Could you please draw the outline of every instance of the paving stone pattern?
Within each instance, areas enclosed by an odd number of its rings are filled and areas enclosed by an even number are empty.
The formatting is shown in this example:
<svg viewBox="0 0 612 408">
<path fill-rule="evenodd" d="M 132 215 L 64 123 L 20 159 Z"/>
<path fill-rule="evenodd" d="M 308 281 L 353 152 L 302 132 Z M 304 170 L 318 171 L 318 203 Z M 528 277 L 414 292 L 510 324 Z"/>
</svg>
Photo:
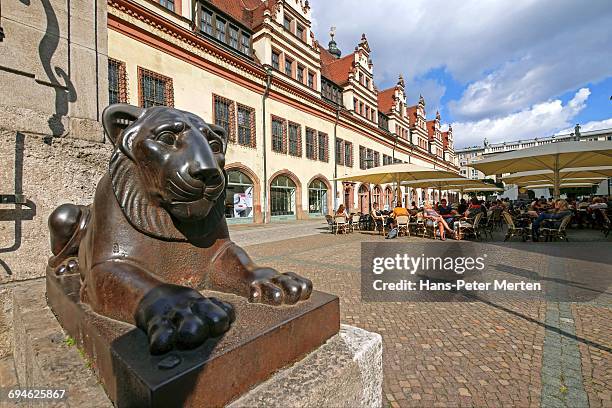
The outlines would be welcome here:
<svg viewBox="0 0 612 408">
<path fill-rule="evenodd" d="M 256 231 L 264 231 L 266 227 L 232 227 L 231 236 L 244 246 L 257 262 L 275 267 L 283 271 L 296 271 L 312 279 L 316 288 L 341 296 L 341 322 L 379 333 L 383 336 L 383 362 L 384 368 L 383 407 L 612 407 L 612 345 L 610 295 L 604 294 L 593 302 L 580 304 L 547 302 L 543 300 L 524 300 L 508 299 L 454 303 L 363 303 L 360 298 L 360 243 L 366 241 L 380 241 L 382 237 L 357 232 L 344 236 L 330 235 L 321 223 L 305 222 L 268 227 L 274 238 L 267 234 L 261 239 L 265 242 L 257 244 Z M 526 253 L 519 263 L 542 262 L 542 254 Z M 407 241 L 423 242 L 421 238 L 400 238 Z"/>
</svg>

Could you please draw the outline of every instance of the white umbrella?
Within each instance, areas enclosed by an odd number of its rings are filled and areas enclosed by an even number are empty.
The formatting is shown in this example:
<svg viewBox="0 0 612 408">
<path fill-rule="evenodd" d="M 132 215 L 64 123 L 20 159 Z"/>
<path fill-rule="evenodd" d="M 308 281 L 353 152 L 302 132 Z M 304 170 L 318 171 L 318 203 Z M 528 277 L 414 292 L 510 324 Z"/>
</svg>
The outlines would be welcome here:
<svg viewBox="0 0 612 408">
<path fill-rule="evenodd" d="M 559 187 L 562 188 L 585 187 L 592 187 L 592 186 L 597 183 L 572 182 L 569 182 L 565 183 L 561 183 Z M 532 184 L 524 186 L 524 188 L 529 189 L 552 188 L 554 187 L 554 185 L 550 183 L 546 184 Z"/>
<path fill-rule="evenodd" d="M 612 166 L 599 166 L 597 167 L 568 168 L 560 170 L 559 175 L 560 181 L 562 184 L 565 180 L 584 179 L 602 180 L 612 176 Z M 534 181 L 554 182 L 554 172 L 551 170 L 545 170 L 543 171 L 530 171 L 514 173 L 507 176 L 503 177 L 503 181 L 509 184 L 515 184 L 528 183 Z"/>
<path fill-rule="evenodd" d="M 488 175 L 529 171 L 551 170 L 553 174 L 554 196 L 558 199 L 560 182 L 560 170 L 568 168 L 603 166 L 612 166 L 612 141 L 599 141 L 595 142 L 557 142 L 496 155 L 468 165 Z"/>
<path fill-rule="evenodd" d="M 353 174 L 337 178 L 334 180 L 343 181 L 356 181 L 373 184 L 382 184 L 406 181 L 415 181 L 427 179 L 440 179 L 457 178 L 458 174 L 453 172 L 425 167 L 408 163 L 400 163 L 396 164 L 375 167 L 367 170 L 362 170 Z"/>
<path fill-rule="evenodd" d="M 399 163 L 388 165 L 375 167 L 367 170 L 362 170 L 355 173 L 334 179 L 337 181 L 356 181 L 370 184 L 371 185 L 392 183 L 396 183 L 397 189 L 402 181 L 415 181 L 429 179 L 457 178 L 459 174 L 449 171 L 429 168 L 409 163 Z"/>
<path fill-rule="evenodd" d="M 492 186 L 490 185 L 488 186 L 472 188 L 467 188 L 462 191 L 466 192 L 501 192 L 505 191 L 504 189 L 496 186 Z"/>
<path fill-rule="evenodd" d="M 429 179 L 414 181 L 403 182 L 402 185 L 411 188 L 435 188 L 439 193 L 441 198 L 441 190 L 451 190 L 463 192 L 463 189 L 471 187 L 489 186 L 489 185 L 479 180 L 475 180 L 462 177 L 455 177 L 457 178 L 437 179 Z"/>
</svg>

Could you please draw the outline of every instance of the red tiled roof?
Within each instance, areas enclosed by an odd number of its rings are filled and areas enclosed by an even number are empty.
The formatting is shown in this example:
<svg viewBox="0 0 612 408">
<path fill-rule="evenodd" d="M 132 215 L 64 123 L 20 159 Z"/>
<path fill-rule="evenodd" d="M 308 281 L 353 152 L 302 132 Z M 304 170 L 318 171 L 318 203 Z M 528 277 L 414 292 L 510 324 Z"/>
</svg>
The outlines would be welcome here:
<svg viewBox="0 0 612 408">
<path fill-rule="evenodd" d="M 435 120 L 429 120 L 431 121 L 427 121 L 426 124 L 428 135 L 430 139 L 434 139 L 435 131 Z"/>
<path fill-rule="evenodd" d="M 440 133 L 442 134 L 443 144 L 444 148 L 447 148 L 449 144 L 448 137 L 448 131 L 447 131 Z"/>
<path fill-rule="evenodd" d="M 394 99 L 395 87 L 378 92 L 378 110 L 386 114 L 388 114 L 392 109 L 395 103 Z"/>
<path fill-rule="evenodd" d="M 346 84 L 348 81 L 349 73 L 351 72 L 354 60 L 354 52 L 342 58 L 338 59 L 335 58 L 325 50 L 321 50 L 322 68 L 322 75 L 328 79 L 341 86 Z M 328 56 L 329 55 L 334 59 L 329 61 Z M 327 64 L 324 60 L 328 60 Z"/>
<path fill-rule="evenodd" d="M 416 105 L 414 106 L 410 106 L 406 108 L 407 112 L 406 112 L 409 119 L 409 124 L 410 126 L 414 126 L 416 125 L 417 115 L 417 107 Z"/>
<path fill-rule="evenodd" d="M 256 27 L 263 19 L 263 11 L 271 4 L 275 4 L 277 0 L 269 0 L 265 1 L 257 0 L 209 0 L 213 5 L 227 14 L 239 22 L 252 29 Z"/>
</svg>

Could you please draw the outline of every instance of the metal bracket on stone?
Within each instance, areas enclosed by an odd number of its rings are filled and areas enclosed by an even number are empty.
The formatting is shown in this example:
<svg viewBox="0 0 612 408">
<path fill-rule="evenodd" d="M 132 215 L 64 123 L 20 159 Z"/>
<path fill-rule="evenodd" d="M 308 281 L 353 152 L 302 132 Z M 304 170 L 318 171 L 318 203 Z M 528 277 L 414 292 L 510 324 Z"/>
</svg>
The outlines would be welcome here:
<svg viewBox="0 0 612 408">
<path fill-rule="evenodd" d="M 0 194 L 0 204 L 27 204 L 27 200 L 23 194 Z"/>
</svg>

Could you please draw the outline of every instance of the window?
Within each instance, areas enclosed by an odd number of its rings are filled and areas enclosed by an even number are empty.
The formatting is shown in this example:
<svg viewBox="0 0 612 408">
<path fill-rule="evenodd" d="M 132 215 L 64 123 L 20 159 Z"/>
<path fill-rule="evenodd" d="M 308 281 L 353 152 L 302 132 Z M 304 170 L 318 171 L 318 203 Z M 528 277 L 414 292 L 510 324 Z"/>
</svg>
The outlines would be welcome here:
<svg viewBox="0 0 612 408">
<path fill-rule="evenodd" d="M 383 154 L 383 165 L 387 165 L 392 164 L 392 157 L 385 154 Z"/>
<path fill-rule="evenodd" d="M 174 0 L 159 0 L 159 3 L 164 7 L 171 11 L 175 11 L 175 7 Z"/>
<path fill-rule="evenodd" d="M 213 35 L 213 13 L 208 10 L 204 9 L 202 9 L 202 14 L 200 27 L 202 31 L 203 32 L 211 36 Z"/>
<path fill-rule="evenodd" d="M 289 154 L 295 156 L 301 157 L 301 145 L 300 141 L 301 137 L 301 126 L 298 124 L 289 122 L 289 132 L 288 136 L 289 150 Z"/>
<path fill-rule="evenodd" d="M 366 86 L 365 84 L 366 88 L 368 88 L 369 90 L 370 86 L 370 79 L 368 78 L 366 78 L 365 82 Z"/>
<path fill-rule="evenodd" d="M 292 75 L 292 67 L 293 61 L 290 59 L 286 57 L 285 58 L 285 73 L 286 75 L 291 77 Z"/>
<path fill-rule="evenodd" d="M 239 31 L 236 27 L 232 26 L 230 26 L 229 31 L 230 37 L 230 41 L 229 45 L 233 48 L 235 49 L 239 49 Z"/>
<path fill-rule="evenodd" d="M 316 155 L 317 151 L 316 150 L 316 132 L 314 129 L 306 128 L 306 157 L 309 159 L 315 160 L 317 159 Z"/>
<path fill-rule="evenodd" d="M 344 144 L 343 140 L 339 138 L 336 138 L 335 151 L 335 155 L 337 164 L 342 165 L 344 164 L 344 156 L 343 152 Z"/>
<path fill-rule="evenodd" d="M 272 67 L 277 70 L 280 70 L 280 55 L 278 52 L 274 52 L 273 50 L 272 57 Z"/>
<path fill-rule="evenodd" d="M 173 107 L 174 103 L 173 96 L 173 90 L 172 79 L 163 75 L 138 67 L 139 98 L 140 106 L 146 108 L 154 106 L 168 106 Z"/>
<path fill-rule="evenodd" d="M 359 106 L 359 104 L 357 98 L 354 98 L 354 108 L 355 112 L 358 112 Z"/>
<path fill-rule="evenodd" d="M 322 97 L 334 103 L 339 105 L 343 105 L 342 96 L 342 91 L 340 87 L 328 80 L 321 76 L 321 89 Z M 313 84 L 312 88 L 315 88 L 314 83 L 314 74 L 313 76 Z"/>
<path fill-rule="evenodd" d="M 379 167 L 380 165 L 380 156 L 379 152 L 373 152 L 372 159 L 373 157 L 373 162 L 372 167 Z"/>
<path fill-rule="evenodd" d="M 359 153 L 360 169 L 364 170 L 367 169 L 366 160 L 366 149 L 362 146 L 360 146 L 359 149 Z"/>
<path fill-rule="evenodd" d="M 300 38 L 302 40 L 304 40 L 304 27 L 298 24 L 296 28 L 296 36 Z"/>
<path fill-rule="evenodd" d="M 305 82 L 304 81 L 304 67 L 298 65 L 297 70 L 297 80 L 301 83 Z"/>
<path fill-rule="evenodd" d="M 224 20 L 218 17 L 216 19 L 216 37 L 219 41 L 224 42 L 226 42 L 226 24 Z"/>
<path fill-rule="evenodd" d="M 109 104 L 122 103 L 127 103 L 127 85 L 126 87 L 127 78 L 125 64 L 126 63 L 110 58 L 108 60 L 108 72 L 109 94 Z"/>
<path fill-rule="evenodd" d="M 324 162 L 328 162 L 329 158 L 328 157 L 328 135 L 322 132 L 318 132 L 318 158 L 319 160 Z"/>
<path fill-rule="evenodd" d="M 389 130 L 389 121 L 388 117 L 381 112 L 379 110 L 378 115 L 378 120 L 379 128 L 386 130 Z"/>
<path fill-rule="evenodd" d="M 215 95 L 213 95 L 213 107 L 214 123 L 219 126 L 225 129 L 228 138 L 233 139 L 231 136 L 233 134 L 234 120 L 234 105 L 232 101 L 228 99 Z"/>
<path fill-rule="evenodd" d="M 325 215 L 328 213 L 327 206 L 327 187 L 325 183 L 319 179 L 315 179 L 308 187 L 309 197 L 309 214 Z"/>
<path fill-rule="evenodd" d="M 242 34 L 241 41 L 241 47 L 240 51 L 246 55 L 250 55 L 250 35 L 247 34 L 243 32 Z"/>
<path fill-rule="evenodd" d="M 238 127 L 238 144 L 245 146 L 251 147 L 255 147 L 255 113 L 254 109 L 242 105 L 238 105 L 237 117 Z"/>
<path fill-rule="evenodd" d="M 282 153 L 286 153 L 285 145 L 286 147 L 285 140 L 285 123 L 284 119 L 273 117 L 272 122 L 272 150 L 276 152 Z"/>
<path fill-rule="evenodd" d="M 271 212 L 271 216 L 293 215 L 295 212 L 296 186 L 292 180 L 285 176 L 279 176 L 272 181 L 270 190 Z"/>
<path fill-rule="evenodd" d="M 352 143 L 345 140 L 344 145 L 344 165 L 350 167 L 354 166 L 353 165 L 353 157 L 352 159 L 353 150 Z"/>
<path fill-rule="evenodd" d="M 308 87 L 312 88 L 313 89 L 315 88 L 314 83 L 314 74 L 310 72 L 308 72 Z"/>
<path fill-rule="evenodd" d="M 237 170 L 230 170 L 226 172 L 228 177 L 227 192 L 225 202 L 225 214 L 226 218 L 248 218 L 253 216 L 253 197 L 254 183 L 247 175 Z"/>
<path fill-rule="evenodd" d="M 291 20 L 288 16 L 284 16 L 284 21 L 283 23 L 284 27 L 287 31 L 291 31 Z"/>
</svg>

